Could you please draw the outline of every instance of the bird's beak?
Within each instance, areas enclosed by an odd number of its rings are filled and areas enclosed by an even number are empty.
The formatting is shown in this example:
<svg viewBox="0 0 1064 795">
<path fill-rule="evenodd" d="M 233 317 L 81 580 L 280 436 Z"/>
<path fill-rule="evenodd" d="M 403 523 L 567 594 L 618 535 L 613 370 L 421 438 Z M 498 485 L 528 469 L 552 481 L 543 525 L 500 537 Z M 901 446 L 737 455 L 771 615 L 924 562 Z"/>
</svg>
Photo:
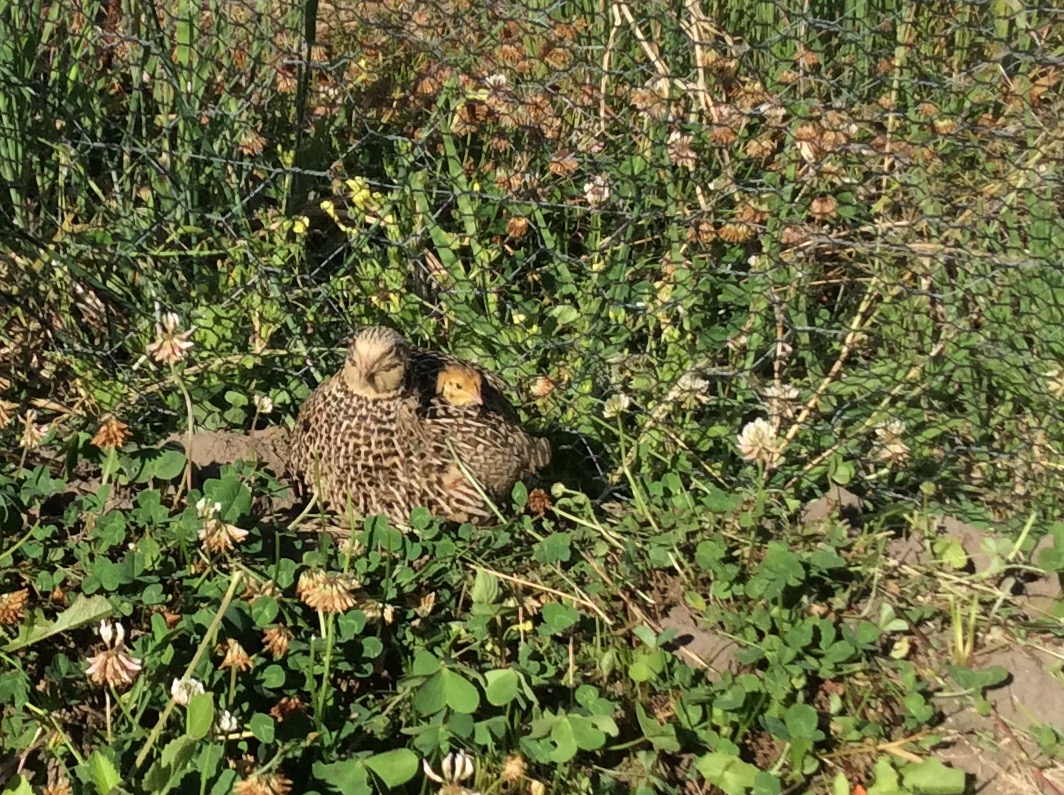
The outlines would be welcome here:
<svg viewBox="0 0 1064 795">
<path fill-rule="evenodd" d="M 363 377 L 367 378 L 371 375 L 376 362 L 364 356 L 359 356 L 357 360 L 359 369 L 363 376 Z"/>
</svg>

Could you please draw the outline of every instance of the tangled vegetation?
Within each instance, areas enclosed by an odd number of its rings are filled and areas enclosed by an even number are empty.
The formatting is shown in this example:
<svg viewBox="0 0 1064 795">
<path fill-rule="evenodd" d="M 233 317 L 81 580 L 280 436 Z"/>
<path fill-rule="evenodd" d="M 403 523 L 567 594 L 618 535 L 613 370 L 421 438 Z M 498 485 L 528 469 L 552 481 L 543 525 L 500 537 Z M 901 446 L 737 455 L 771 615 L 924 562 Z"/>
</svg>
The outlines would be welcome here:
<svg viewBox="0 0 1064 795">
<path fill-rule="evenodd" d="M 1064 534 L 1058 493 L 1064 446 L 1064 282 L 1062 32 L 1050 10 L 987 4 L 845 3 L 829 12 L 796 2 L 415 3 L 30 1 L 0 8 L 0 198 L 4 321 L 0 343 L 0 784 L 6 793 L 366 793 L 370 791 L 950 795 L 986 781 L 977 740 L 1007 729 L 1022 754 L 998 760 L 1005 791 L 1062 791 L 1064 689 L 1045 669 L 1061 659 Z M 445 525 L 419 510 L 404 533 L 380 520 L 302 514 L 283 469 L 284 433 L 309 390 L 337 368 L 351 329 L 370 322 L 394 326 L 416 343 L 472 358 L 504 374 L 529 426 L 551 438 L 555 459 L 541 481 L 517 486 L 498 528 Z"/>
</svg>

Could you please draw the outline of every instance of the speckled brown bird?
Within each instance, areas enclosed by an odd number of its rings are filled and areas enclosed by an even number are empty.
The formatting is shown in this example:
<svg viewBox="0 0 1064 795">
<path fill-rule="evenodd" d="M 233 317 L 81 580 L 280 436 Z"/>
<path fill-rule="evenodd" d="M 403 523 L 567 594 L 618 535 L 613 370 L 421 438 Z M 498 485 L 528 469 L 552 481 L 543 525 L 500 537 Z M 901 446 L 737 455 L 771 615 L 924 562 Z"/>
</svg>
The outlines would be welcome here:
<svg viewBox="0 0 1064 795">
<path fill-rule="evenodd" d="M 485 496 L 496 504 L 507 505 L 514 484 L 546 466 L 552 457 L 548 439 L 529 436 L 520 426 L 516 411 L 503 394 L 506 384 L 498 375 L 480 367 L 437 352 L 418 351 L 413 354 L 411 373 L 411 390 L 419 399 L 417 414 L 421 421 L 424 443 L 430 452 L 426 458 L 430 468 L 441 469 L 444 491 L 449 497 L 448 510 L 453 514 L 466 514 L 468 522 L 487 522 L 496 517 Z M 479 490 L 471 480 L 470 476 L 481 486 Z"/>
<path fill-rule="evenodd" d="M 412 507 L 423 506 L 444 519 L 486 524 L 498 518 L 485 496 L 504 505 L 515 482 L 548 464 L 551 452 L 548 440 L 530 437 L 520 427 L 515 409 L 503 395 L 506 384 L 495 374 L 442 353 L 413 350 L 397 332 L 381 327 L 368 327 L 351 340 L 342 370 L 321 384 L 301 407 L 292 436 L 290 466 L 329 509 L 344 514 L 349 504 L 357 515 L 383 514 L 394 524 L 406 525 Z"/>
<path fill-rule="evenodd" d="M 407 523 L 411 508 L 425 503 L 419 482 L 411 476 L 420 469 L 411 462 L 420 457 L 420 434 L 407 428 L 412 418 L 409 397 L 404 390 L 411 350 L 401 335 L 391 329 L 375 326 L 363 330 L 351 340 L 342 369 L 319 385 L 301 407 L 292 433 L 289 456 L 290 469 L 315 493 L 326 508 L 344 515 L 350 505 L 356 515 L 382 514 L 394 523 Z"/>
</svg>

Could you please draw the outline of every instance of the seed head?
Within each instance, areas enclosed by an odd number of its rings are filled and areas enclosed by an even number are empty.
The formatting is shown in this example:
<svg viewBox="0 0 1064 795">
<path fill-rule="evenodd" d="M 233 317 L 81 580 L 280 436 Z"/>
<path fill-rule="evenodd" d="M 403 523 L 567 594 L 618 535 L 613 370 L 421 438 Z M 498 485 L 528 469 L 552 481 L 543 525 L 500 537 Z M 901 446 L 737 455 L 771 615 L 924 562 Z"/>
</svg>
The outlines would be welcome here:
<svg viewBox="0 0 1064 795">
<path fill-rule="evenodd" d="M 180 318 L 175 312 L 168 312 L 163 317 L 161 321 L 156 324 L 156 340 L 147 346 L 147 350 L 156 361 L 165 364 L 173 364 L 184 358 L 192 347 L 191 336 L 194 330 L 180 331 Z"/>
<path fill-rule="evenodd" d="M 825 220 L 836 215 L 838 208 L 838 202 L 833 196 L 827 195 L 822 195 L 813 199 L 810 205 L 809 213 L 814 219 L 821 220 Z"/>
<path fill-rule="evenodd" d="M 264 647 L 276 660 L 285 656 L 287 652 L 289 643 L 294 636 L 291 630 L 284 626 L 277 626 L 268 628 L 264 631 L 263 642 Z"/>
<path fill-rule="evenodd" d="M 250 670 L 254 665 L 252 660 L 240 643 L 234 639 L 230 638 L 223 647 L 225 651 L 225 655 L 219 667 L 223 669 L 232 669 L 236 671 L 243 671 Z"/>
<path fill-rule="evenodd" d="M 114 416 L 109 416 L 103 421 L 90 443 L 102 449 L 113 449 L 121 447 L 130 435 L 128 425 L 118 420 Z"/>
<path fill-rule="evenodd" d="M 253 774 L 233 785 L 233 795 L 288 795 L 293 783 L 282 774 L 269 773 L 267 774 Z"/>
<path fill-rule="evenodd" d="M 99 686 L 125 687 L 132 683 L 141 669 L 141 662 L 128 654 L 124 647 L 125 632 L 123 626 L 106 620 L 100 623 L 99 634 L 105 645 L 105 650 L 89 658 L 88 676 L 93 683 Z"/>
<path fill-rule="evenodd" d="M 298 597 L 311 608 L 326 613 L 341 613 L 356 607 L 357 601 L 351 592 L 361 587 L 356 581 L 346 575 L 332 574 L 318 570 L 308 570 L 300 576 L 296 591 Z"/>
<path fill-rule="evenodd" d="M 0 625 L 5 626 L 13 626 L 20 623 L 23 618 L 25 605 L 27 601 L 29 592 L 27 588 L 0 595 Z"/>
</svg>

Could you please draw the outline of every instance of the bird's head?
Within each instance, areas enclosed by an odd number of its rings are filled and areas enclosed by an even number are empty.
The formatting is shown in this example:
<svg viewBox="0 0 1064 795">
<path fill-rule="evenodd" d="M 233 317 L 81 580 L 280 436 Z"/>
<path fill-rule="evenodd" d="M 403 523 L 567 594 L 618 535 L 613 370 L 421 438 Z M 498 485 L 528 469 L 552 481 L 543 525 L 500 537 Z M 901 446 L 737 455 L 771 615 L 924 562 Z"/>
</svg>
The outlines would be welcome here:
<svg viewBox="0 0 1064 795">
<path fill-rule="evenodd" d="M 452 364 L 442 368 L 437 376 L 436 393 L 451 405 L 460 408 L 468 406 L 483 406 L 482 379 L 481 374 L 471 366 Z"/>
<path fill-rule="evenodd" d="M 381 399 L 395 396 L 402 387 L 410 354 L 408 344 L 398 332 L 382 326 L 370 326 L 361 331 L 350 341 L 343 369 L 343 378 L 349 389 L 359 395 L 373 399 Z"/>
</svg>

